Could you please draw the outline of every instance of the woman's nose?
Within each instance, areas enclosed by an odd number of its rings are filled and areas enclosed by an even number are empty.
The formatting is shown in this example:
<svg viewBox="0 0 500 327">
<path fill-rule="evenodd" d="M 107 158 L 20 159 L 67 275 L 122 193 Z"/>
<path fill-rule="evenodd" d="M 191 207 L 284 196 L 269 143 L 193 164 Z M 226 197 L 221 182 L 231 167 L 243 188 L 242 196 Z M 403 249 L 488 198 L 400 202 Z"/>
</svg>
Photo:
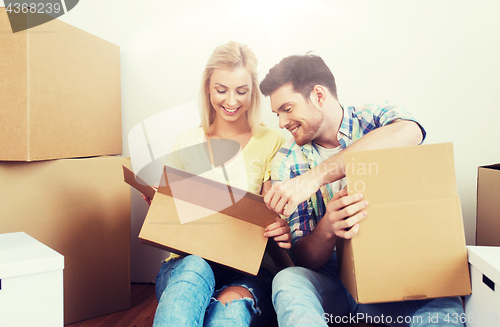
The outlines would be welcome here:
<svg viewBox="0 0 500 327">
<path fill-rule="evenodd" d="M 238 105 L 237 104 L 237 100 L 235 95 L 231 92 L 227 92 L 226 104 L 230 107 Z"/>
</svg>

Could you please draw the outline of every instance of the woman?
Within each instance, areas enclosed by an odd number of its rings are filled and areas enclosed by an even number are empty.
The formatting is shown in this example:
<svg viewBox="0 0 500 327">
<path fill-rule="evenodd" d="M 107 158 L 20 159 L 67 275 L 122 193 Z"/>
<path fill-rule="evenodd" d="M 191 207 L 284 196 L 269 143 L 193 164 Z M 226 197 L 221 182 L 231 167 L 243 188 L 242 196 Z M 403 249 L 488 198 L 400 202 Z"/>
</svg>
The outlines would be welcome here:
<svg viewBox="0 0 500 327">
<path fill-rule="evenodd" d="M 201 90 L 201 107 L 202 127 L 182 133 L 175 142 L 174 150 L 167 160 L 167 164 L 199 175 L 229 183 L 230 185 L 255 193 L 265 194 L 270 187 L 270 169 L 272 159 L 284 142 L 284 137 L 277 131 L 260 125 L 260 99 L 257 74 L 257 60 L 254 54 L 247 46 L 232 41 L 216 48 L 209 59 L 203 74 Z M 156 291 L 159 302 L 154 321 L 154 326 L 263 326 L 273 314 L 271 298 L 271 287 L 272 273 L 262 265 L 258 276 L 247 276 L 214 264 L 209 264 L 203 259 L 194 255 L 183 257 L 171 255 L 162 265 L 156 281 Z M 282 248 L 290 248 L 290 230 L 285 219 L 278 218 L 276 222 L 267 226 L 264 236 L 273 238 Z M 231 140 L 238 143 L 241 150 L 235 155 L 221 155 L 232 158 L 221 164 L 212 151 L 216 139 Z M 212 169 L 208 169 L 202 162 L 209 160 Z M 196 147 L 197 144 L 208 144 L 208 151 L 203 147 Z"/>
</svg>

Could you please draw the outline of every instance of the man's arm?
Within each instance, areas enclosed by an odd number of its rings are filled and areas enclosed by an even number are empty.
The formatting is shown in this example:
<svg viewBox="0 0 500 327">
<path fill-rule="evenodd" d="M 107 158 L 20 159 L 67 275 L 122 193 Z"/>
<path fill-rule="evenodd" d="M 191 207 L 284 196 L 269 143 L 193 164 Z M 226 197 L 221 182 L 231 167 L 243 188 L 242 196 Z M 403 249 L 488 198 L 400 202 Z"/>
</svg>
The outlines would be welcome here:
<svg viewBox="0 0 500 327">
<path fill-rule="evenodd" d="M 358 151 L 417 145 L 421 143 L 423 136 L 422 131 L 417 122 L 402 120 L 378 128 L 371 131 L 342 151 L 326 160 L 306 173 L 289 180 L 282 182 L 276 182 L 265 196 L 264 200 L 268 207 L 276 212 L 285 216 L 291 215 L 297 206 L 308 199 L 322 186 L 345 177 L 344 160 L 344 153 L 347 151 Z"/>
<path fill-rule="evenodd" d="M 291 249 L 291 237 L 290 228 L 287 222 L 287 220 L 280 217 L 277 217 L 274 223 L 272 223 L 266 226 L 264 236 L 268 238 L 272 236 L 274 240 L 278 245 L 279 247 L 287 249 Z M 261 195 L 265 195 L 271 187 L 271 180 L 269 180 L 264 182 L 262 186 Z"/>
<path fill-rule="evenodd" d="M 332 199 L 326 206 L 326 214 L 319 222 L 311 233 L 303 237 L 297 241 L 293 248 L 293 256 L 297 265 L 305 267 L 314 270 L 318 269 L 326 263 L 331 255 L 338 237 L 349 239 L 358 233 L 359 229 L 359 221 L 365 218 L 367 214 L 364 210 L 369 203 L 363 200 L 361 194 L 346 195 L 348 190 L 344 189 L 334 195 Z"/>
</svg>

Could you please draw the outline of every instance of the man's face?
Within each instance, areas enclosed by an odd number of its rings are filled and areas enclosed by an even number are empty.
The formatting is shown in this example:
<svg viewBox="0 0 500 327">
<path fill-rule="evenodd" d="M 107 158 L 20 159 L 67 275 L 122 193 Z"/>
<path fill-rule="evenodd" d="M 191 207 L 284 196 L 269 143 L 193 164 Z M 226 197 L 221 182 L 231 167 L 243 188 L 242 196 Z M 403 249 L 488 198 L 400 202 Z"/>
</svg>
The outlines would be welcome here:
<svg viewBox="0 0 500 327">
<path fill-rule="evenodd" d="M 314 140 L 319 135 L 318 131 L 321 125 L 323 118 L 323 112 L 315 106 L 313 102 L 307 100 L 299 93 L 295 92 L 291 83 L 288 83 L 279 88 L 270 95 L 271 105 L 272 111 L 279 116 L 279 127 L 287 129 L 295 139 L 296 143 L 301 146 Z"/>
</svg>

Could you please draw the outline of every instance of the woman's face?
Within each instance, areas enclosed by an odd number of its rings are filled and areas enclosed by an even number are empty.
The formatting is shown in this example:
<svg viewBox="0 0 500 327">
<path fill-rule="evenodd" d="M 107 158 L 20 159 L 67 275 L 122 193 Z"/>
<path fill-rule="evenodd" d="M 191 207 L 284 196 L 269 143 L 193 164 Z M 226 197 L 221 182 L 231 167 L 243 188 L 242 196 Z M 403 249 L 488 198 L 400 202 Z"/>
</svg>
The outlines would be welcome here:
<svg viewBox="0 0 500 327">
<path fill-rule="evenodd" d="M 232 71 L 216 69 L 212 72 L 208 88 L 211 103 L 216 112 L 216 119 L 222 119 L 228 121 L 236 121 L 240 119 L 246 119 L 245 114 L 251 104 L 252 100 L 251 96 L 252 92 L 252 80 L 250 74 L 245 67 L 240 67 Z"/>
</svg>

